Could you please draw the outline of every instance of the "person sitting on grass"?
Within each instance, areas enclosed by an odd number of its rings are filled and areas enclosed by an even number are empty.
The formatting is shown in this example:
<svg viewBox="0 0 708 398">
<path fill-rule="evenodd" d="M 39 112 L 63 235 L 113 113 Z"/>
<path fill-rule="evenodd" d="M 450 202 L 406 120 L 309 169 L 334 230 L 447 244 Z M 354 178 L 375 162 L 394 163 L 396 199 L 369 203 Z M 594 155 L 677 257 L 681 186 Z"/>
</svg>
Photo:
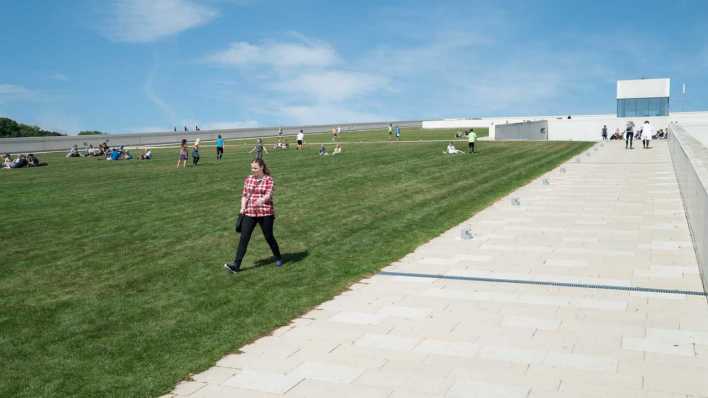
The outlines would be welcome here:
<svg viewBox="0 0 708 398">
<path fill-rule="evenodd" d="M 31 153 L 27 155 L 28 167 L 35 167 L 46 166 L 49 164 L 46 162 L 40 162 L 39 159 L 33 154 Z"/>
<path fill-rule="evenodd" d="M 79 157 L 81 156 L 77 146 L 76 144 L 72 146 L 69 151 L 66 155 L 65 157 L 67 158 L 72 157 Z"/>
<path fill-rule="evenodd" d="M 101 154 L 101 150 L 99 148 L 95 147 L 91 144 L 89 144 L 89 146 L 86 151 L 86 155 L 89 156 L 98 156 Z"/>
<path fill-rule="evenodd" d="M 335 148 L 332 154 L 333 156 L 342 153 L 342 145 L 338 143 Z"/>
<path fill-rule="evenodd" d="M 7 168 L 7 169 L 11 168 L 12 164 L 12 159 L 10 154 L 8 153 L 6 153 L 3 160 L 2 167 L 3 168 Z"/>
<path fill-rule="evenodd" d="M 24 154 L 20 154 L 12 163 L 11 168 L 15 169 L 16 168 L 23 168 L 28 166 L 28 162 L 26 157 Z"/>
<path fill-rule="evenodd" d="M 449 142 L 449 143 L 445 152 L 444 153 L 449 155 L 453 155 L 463 153 L 463 151 L 457 149 L 452 142 Z"/>
<path fill-rule="evenodd" d="M 143 148 L 145 149 L 144 150 L 143 153 L 140 155 L 139 160 L 151 160 L 152 157 L 151 148 L 147 146 Z"/>
<path fill-rule="evenodd" d="M 327 154 L 325 146 L 324 144 L 321 144 L 321 146 L 319 150 L 319 156 L 328 156 L 328 152 Z"/>
<path fill-rule="evenodd" d="M 110 154 L 110 157 L 107 158 L 107 160 L 118 161 L 116 160 L 121 160 L 121 155 L 122 155 L 121 151 L 117 148 L 113 148 Z"/>
<path fill-rule="evenodd" d="M 121 146 L 120 149 L 120 160 L 129 160 L 133 159 L 133 157 L 128 150 L 125 149 L 124 146 Z"/>
</svg>

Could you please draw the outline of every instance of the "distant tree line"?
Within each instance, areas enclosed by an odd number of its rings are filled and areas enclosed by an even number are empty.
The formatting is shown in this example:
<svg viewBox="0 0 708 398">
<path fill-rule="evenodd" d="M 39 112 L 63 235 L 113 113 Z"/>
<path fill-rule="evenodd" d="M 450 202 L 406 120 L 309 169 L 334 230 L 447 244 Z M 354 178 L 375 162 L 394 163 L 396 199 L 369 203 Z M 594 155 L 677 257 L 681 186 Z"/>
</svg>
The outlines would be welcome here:
<svg viewBox="0 0 708 398">
<path fill-rule="evenodd" d="M 57 136 L 67 135 L 58 132 L 46 130 L 36 126 L 32 126 L 20 123 L 8 118 L 0 117 L 0 138 L 23 137 Z M 106 133 L 99 131 L 82 131 L 77 134 L 80 135 L 102 135 Z"/>
<path fill-rule="evenodd" d="M 39 127 L 18 123 L 12 119 L 0 117 L 0 137 L 27 137 L 50 136 L 59 136 L 66 135 L 57 132 L 45 130 Z"/>
</svg>

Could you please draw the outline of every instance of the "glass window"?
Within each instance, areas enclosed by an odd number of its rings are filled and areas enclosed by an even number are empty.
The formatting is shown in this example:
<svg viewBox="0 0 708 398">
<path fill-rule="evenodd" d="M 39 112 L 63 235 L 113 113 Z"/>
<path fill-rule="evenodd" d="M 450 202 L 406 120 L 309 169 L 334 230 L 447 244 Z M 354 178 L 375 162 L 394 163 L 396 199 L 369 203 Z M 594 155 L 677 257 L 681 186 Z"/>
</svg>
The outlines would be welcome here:
<svg viewBox="0 0 708 398">
<path fill-rule="evenodd" d="M 640 98 L 618 99 L 617 102 L 617 116 L 620 117 L 657 116 L 667 116 L 669 109 L 669 100 L 668 96 L 663 98 Z"/>
</svg>

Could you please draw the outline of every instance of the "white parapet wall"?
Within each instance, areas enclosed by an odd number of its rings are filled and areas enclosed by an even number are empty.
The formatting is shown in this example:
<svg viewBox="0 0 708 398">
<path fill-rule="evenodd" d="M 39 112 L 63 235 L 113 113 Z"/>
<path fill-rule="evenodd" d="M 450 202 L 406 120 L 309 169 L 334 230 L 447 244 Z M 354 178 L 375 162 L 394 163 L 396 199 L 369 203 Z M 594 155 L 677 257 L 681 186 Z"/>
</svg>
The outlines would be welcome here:
<svg viewBox="0 0 708 398">
<path fill-rule="evenodd" d="M 580 115 L 572 115 L 569 120 L 567 116 L 527 116 L 499 117 L 472 119 L 447 119 L 421 122 L 424 129 L 439 129 L 448 128 L 452 129 L 489 128 L 489 139 L 496 140 L 495 126 L 509 124 L 544 120 L 548 122 L 548 139 L 559 141 L 600 141 L 602 128 L 606 124 L 609 137 L 618 129 L 623 132 L 626 127 L 628 121 L 633 121 L 638 128 L 645 120 L 649 120 L 656 130 L 667 128 L 670 121 L 679 121 L 686 125 L 702 125 L 708 122 L 708 112 L 676 112 L 667 117 L 635 117 L 619 118 L 614 114 Z M 708 131 L 697 138 L 708 147 Z"/>
</svg>

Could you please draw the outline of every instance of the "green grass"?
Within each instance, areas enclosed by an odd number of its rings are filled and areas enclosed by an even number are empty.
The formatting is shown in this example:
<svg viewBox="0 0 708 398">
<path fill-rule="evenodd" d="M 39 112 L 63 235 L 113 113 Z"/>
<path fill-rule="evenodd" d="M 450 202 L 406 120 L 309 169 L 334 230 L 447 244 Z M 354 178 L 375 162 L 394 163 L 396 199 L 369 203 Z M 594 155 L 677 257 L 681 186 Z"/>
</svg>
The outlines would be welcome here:
<svg viewBox="0 0 708 398">
<path fill-rule="evenodd" d="M 221 264 L 232 258 L 236 240 L 233 228 L 243 178 L 250 171 L 246 146 L 227 146 L 224 161 L 216 163 L 211 146 L 202 148 L 202 166 L 176 170 L 176 149 L 155 150 L 155 160 L 110 162 L 88 158 L 65 159 L 59 154 L 41 156 L 50 166 L 36 169 L 0 170 L 1 241 L 0 304 L 0 396 L 156 396 L 169 391 L 177 381 L 214 364 L 220 357 L 284 324 L 346 288 L 355 281 L 396 260 L 540 174 L 589 147 L 588 143 L 552 142 L 498 143 L 480 142 L 478 155 L 443 156 L 444 143 L 347 144 L 342 156 L 319 158 L 315 144 L 302 152 L 292 150 L 266 155 L 276 182 L 276 236 L 289 263 L 279 270 L 269 262 L 270 254 L 260 232 L 256 231 L 243 266 L 248 270 L 236 275 L 225 274 Z M 450 132 L 404 132 L 403 139 L 438 137 L 448 140 Z M 359 138 L 379 139 L 375 133 L 357 133 Z"/>
</svg>

